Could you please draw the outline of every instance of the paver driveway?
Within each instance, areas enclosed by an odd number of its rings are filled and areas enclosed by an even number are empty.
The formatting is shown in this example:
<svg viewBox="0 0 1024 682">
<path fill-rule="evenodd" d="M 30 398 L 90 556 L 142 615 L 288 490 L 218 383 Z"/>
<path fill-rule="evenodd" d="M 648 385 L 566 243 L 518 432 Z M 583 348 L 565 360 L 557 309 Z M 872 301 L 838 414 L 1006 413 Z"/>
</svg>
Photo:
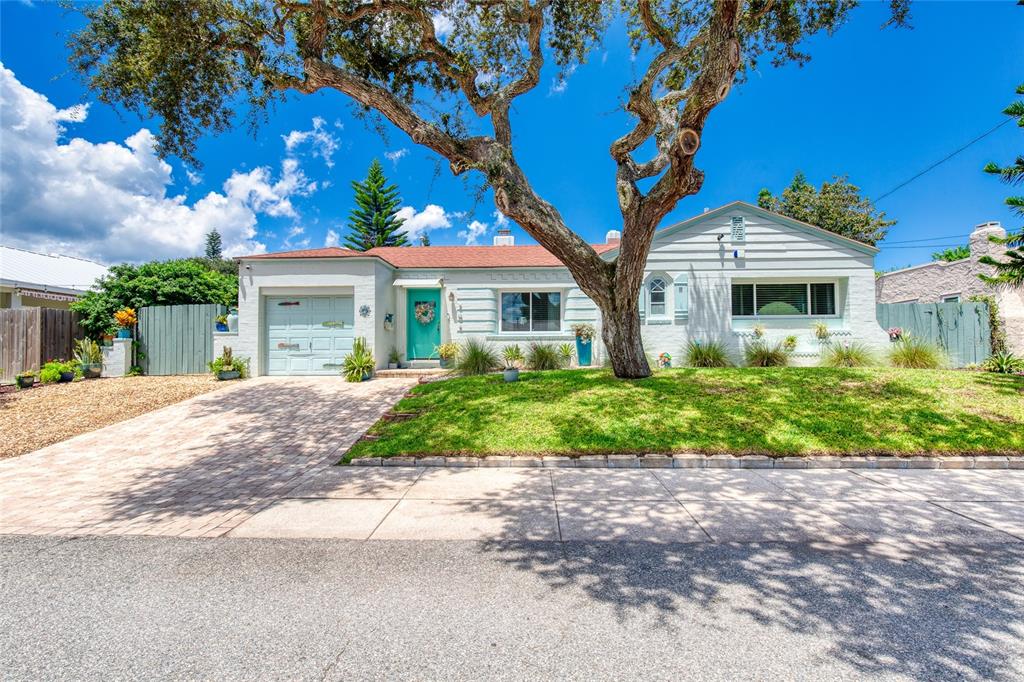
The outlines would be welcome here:
<svg viewBox="0 0 1024 682">
<path fill-rule="evenodd" d="M 302 483 L 304 477 L 331 466 L 355 440 L 413 384 L 406 379 L 381 379 L 352 385 L 337 377 L 274 378 L 262 376 L 131 419 L 16 458 L 0 461 L 0 533 L 65 534 L 141 534 L 214 537 L 222 535 Z"/>
</svg>

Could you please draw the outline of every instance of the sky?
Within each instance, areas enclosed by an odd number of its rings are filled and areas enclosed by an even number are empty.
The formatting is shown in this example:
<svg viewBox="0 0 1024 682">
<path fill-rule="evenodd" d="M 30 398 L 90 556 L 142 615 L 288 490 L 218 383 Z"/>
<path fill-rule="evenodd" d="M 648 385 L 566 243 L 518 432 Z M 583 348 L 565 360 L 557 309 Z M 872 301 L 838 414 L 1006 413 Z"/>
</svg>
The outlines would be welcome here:
<svg viewBox="0 0 1024 682">
<path fill-rule="evenodd" d="M 290 96 L 253 135 L 241 119 L 235 131 L 201 138 L 197 154 L 203 168 L 190 168 L 175 158 L 159 159 L 153 149 L 158 122 L 100 103 L 67 65 L 66 37 L 82 25 L 81 16 L 48 2 L 0 2 L 0 244 L 77 255 L 108 263 L 201 255 L 206 232 L 219 229 L 228 255 L 336 245 L 344 238 L 353 201 L 351 181 L 363 178 L 372 159 L 379 158 L 402 196 L 401 214 L 412 237 L 428 233 L 432 244 L 487 244 L 504 220 L 496 215 L 492 197 L 473 176 L 453 177 L 446 163 L 387 123 L 382 133 L 354 115 L 346 98 L 338 93 Z M 711 113 L 696 160 L 707 176 L 699 194 L 683 199 L 662 224 L 666 226 L 737 199 L 754 202 L 761 187 L 779 193 L 799 169 L 815 184 L 845 174 L 869 197 L 879 197 L 1006 119 L 1000 112 L 1014 99 L 1014 88 L 1024 81 L 1024 9 L 1011 2 L 914 2 L 911 29 L 882 29 L 888 3 L 865 3 L 834 36 L 817 35 L 805 45 L 813 59 L 805 67 L 762 65 Z M 555 205 L 571 228 L 595 243 L 620 225 L 609 146 L 631 123 L 619 106 L 623 91 L 645 64 L 633 61 L 622 29 L 613 25 L 604 44 L 563 81 L 549 67 L 540 86 L 517 101 L 513 118 L 516 153 L 536 191 Z M 877 203 L 896 224 L 880 247 L 875 268 L 886 269 L 929 261 L 931 252 L 963 242 L 975 224 L 994 219 L 1015 230 L 1021 227 L 1002 203 L 1011 190 L 980 170 L 988 161 L 1007 162 L 1022 149 L 1022 130 L 1009 123 Z M 512 224 L 517 243 L 533 243 L 524 230 Z"/>
</svg>

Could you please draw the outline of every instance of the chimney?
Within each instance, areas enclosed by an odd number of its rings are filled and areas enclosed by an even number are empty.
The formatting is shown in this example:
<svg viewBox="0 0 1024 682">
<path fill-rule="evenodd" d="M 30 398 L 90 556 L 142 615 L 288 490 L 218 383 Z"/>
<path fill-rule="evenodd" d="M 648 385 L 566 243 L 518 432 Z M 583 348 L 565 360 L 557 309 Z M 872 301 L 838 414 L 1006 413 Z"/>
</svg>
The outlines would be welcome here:
<svg viewBox="0 0 1024 682">
<path fill-rule="evenodd" d="M 620 243 L 621 237 L 621 232 L 617 230 L 609 230 L 606 234 L 606 244 L 616 244 Z"/>
<path fill-rule="evenodd" d="M 506 227 L 502 227 L 497 229 L 495 236 L 493 238 L 493 246 L 514 246 L 514 236 L 513 236 L 510 228 Z"/>
<path fill-rule="evenodd" d="M 972 257 L 979 257 L 986 254 L 993 255 L 1001 254 L 1006 248 L 994 243 L 989 240 L 990 235 L 1000 238 L 1006 237 L 1006 232 L 1002 227 L 1000 221 L 987 221 L 976 226 L 969 236 L 969 245 Z"/>
</svg>

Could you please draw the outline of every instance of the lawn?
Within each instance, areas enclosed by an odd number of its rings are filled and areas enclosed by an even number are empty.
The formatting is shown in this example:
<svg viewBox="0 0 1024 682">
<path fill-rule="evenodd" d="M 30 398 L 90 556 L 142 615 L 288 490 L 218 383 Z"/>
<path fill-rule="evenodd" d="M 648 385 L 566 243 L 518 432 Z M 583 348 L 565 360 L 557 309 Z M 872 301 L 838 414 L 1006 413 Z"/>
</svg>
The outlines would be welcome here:
<svg viewBox="0 0 1024 682">
<path fill-rule="evenodd" d="M 979 372 L 884 369 L 746 368 L 738 369 L 671 369 L 638 381 L 618 381 L 606 369 L 523 373 L 519 383 L 504 384 L 500 375 L 459 378 L 419 386 L 393 410 L 416 415 L 411 419 L 380 422 L 370 430 L 379 439 L 359 441 L 345 457 L 444 454 L 571 454 L 692 452 L 778 455 L 821 454 L 1024 453 L 1024 381 L 1023 377 Z"/>
</svg>

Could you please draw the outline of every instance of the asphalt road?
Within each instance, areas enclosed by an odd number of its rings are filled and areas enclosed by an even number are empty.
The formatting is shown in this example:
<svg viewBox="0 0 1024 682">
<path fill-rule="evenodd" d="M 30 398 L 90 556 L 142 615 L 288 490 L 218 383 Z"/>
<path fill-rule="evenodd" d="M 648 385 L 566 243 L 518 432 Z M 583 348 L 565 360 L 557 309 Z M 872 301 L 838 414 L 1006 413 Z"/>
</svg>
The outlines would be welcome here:
<svg viewBox="0 0 1024 682">
<path fill-rule="evenodd" d="M 570 543 L 549 542 L 500 544 L 475 542 L 201 539 L 0 536 L 0 679 L 410 679 L 773 679 L 1024 679 L 1024 547 L 1020 543 L 908 549 L 882 545 Z"/>
</svg>

